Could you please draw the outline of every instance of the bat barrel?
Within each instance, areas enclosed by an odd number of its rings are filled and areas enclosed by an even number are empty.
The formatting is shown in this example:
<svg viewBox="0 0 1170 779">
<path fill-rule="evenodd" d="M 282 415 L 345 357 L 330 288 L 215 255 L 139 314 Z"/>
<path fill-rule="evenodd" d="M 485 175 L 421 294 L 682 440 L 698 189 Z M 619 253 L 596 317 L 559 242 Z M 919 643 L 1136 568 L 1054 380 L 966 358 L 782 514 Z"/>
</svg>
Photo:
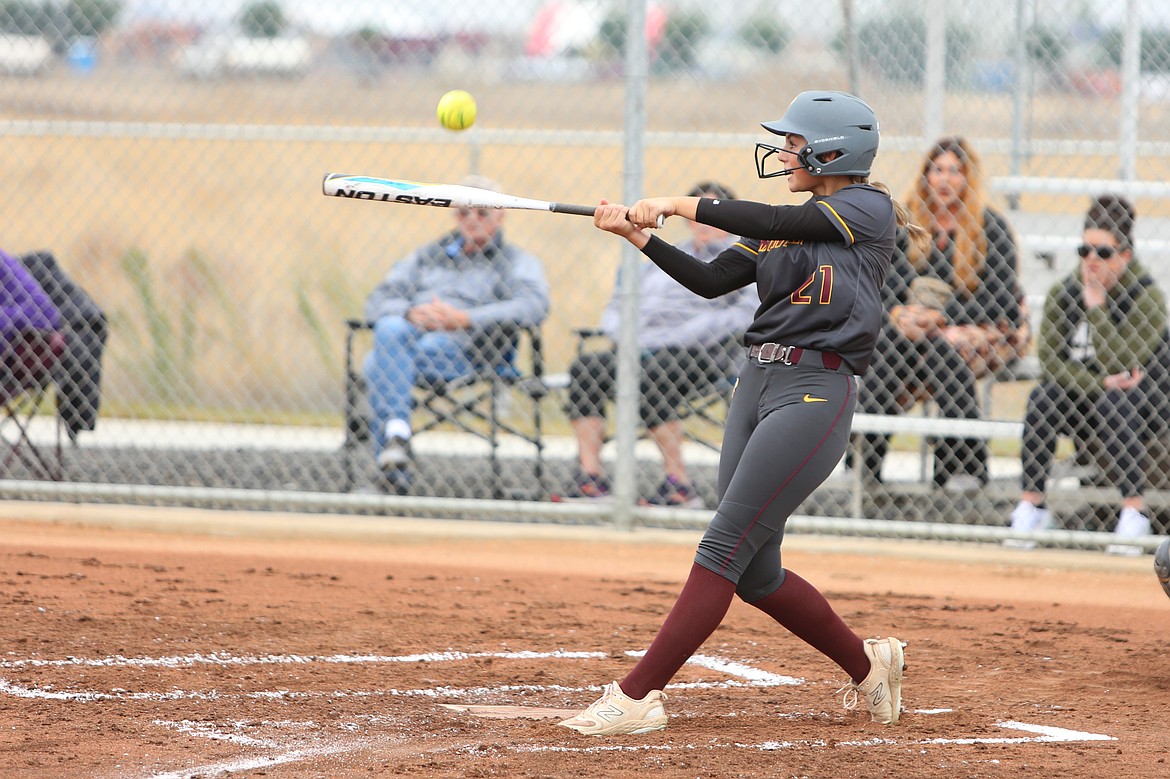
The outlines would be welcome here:
<svg viewBox="0 0 1170 779">
<path fill-rule="evenodd" d="M 350 199 L 455 208 L 498 208 L 546 211 L 593 217 L 597 206 L 591 206 L 530 199 L 462 185 L 431 184 L 366 176 L 359 176 L 336 173 L 325 173 L 322 184 L 323 193 L 328 196 L 342 196 Z M 659 217 L 658 226 L 662 226 L 663 219 Z"/>
</svg>

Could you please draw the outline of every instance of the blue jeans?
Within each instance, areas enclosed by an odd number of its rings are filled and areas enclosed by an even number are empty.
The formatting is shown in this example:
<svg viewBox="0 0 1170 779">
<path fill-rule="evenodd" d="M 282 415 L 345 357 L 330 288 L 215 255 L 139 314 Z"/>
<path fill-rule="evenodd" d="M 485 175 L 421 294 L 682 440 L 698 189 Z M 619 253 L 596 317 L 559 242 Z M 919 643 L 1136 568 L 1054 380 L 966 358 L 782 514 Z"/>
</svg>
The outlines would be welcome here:
<svg viewBox="0 0 1170 779">
<path fill-rule="evenodd" d="M 383 317 L 375 323 L 373 348 L 364 361 L 368 398 L 373 417 L 371 421 L 373 438 L 379 452 L 386 444 L 385 427 L 388 420 L 399 419 L 409 422 L 413 406 L 412 387 L 436 380 L 450 380 L 474 373 L 475 365 L 465 349 L 466 341 L 450 332 L 421 330 L 401 317 Z"/>
</svg>

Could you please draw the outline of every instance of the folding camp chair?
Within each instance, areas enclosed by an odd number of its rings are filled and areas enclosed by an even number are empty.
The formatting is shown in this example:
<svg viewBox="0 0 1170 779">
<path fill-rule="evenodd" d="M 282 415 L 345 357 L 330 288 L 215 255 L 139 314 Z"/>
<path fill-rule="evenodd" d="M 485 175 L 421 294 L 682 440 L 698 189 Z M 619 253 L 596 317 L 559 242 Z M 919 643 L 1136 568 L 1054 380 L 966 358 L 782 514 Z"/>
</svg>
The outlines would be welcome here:
<svg viewBox="0 0 1170 779">
<path fill-rule="evenodd" d="M 34 431 L 34 421 L 47 404 L 54 389 L 54 373 L 66 349 L 66 337 L 60 332 L 27 332 L 11 343 L 0 368 L 0 437 L 4 450 L 0 465 L 0 475 L 8 475 L 16 463 L 22 464 L 29 477 L 37 479 L 59 480 L 63 479 L 62 433 L 64 426 L 56 408 L 52 408 L 52 422 L 55 433 L 52 444 L 39 443 Z"/>
<path fill-rule="evenodd" d="M 476 373 L 459 379 L 424 383 L 415 388 L 415 417 L 412 430 L 415 436 L 443 427 L 452 427 L 488 443 L 492 498 L 542 496 L 545 491 L 541 400 L 548 393 L 543 381 L 542 341 L 539 328 L 508 325 L 487 332 L 477 344 L 477 352 L 485 357 Z M 365 398 L 365 380 L 357 351 L 360 333 L 372 331 L 373 323 L 361 320 L 347 320 L 343 462 L 344 490 L 351 491 L 356 484 L 355 452 L 370 456 L 369 410 Z M 534 466 L 535 486 L 505 491 L 500 456 L 501 434 L 516 436 L 535 447 Z M 501 399 L 510 390 L 514 390 L 531 402 L 531 428 L 522 428 L 506 421 Z M 526 342 L 526 354 L 520 354 Z"/>
</svg>

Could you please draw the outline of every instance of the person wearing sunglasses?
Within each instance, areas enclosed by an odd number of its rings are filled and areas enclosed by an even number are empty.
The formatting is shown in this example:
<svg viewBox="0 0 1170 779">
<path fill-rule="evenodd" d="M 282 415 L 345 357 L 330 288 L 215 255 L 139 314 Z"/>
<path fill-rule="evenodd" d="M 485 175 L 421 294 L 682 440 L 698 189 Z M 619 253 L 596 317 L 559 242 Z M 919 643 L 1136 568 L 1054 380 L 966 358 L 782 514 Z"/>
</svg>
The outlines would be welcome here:
<svg viewBox="0 0 1170 779">
<path fill-rule="evenodd" d="M 1021 456 L 1023 470 L 1021 499 L 1011 515 L 1011 529 L 1024 533 L 1047 529 L 1054 523 L 1045 501 L 1045 487 L 1053 464 L 1058 436 L 1067 436 L 1102 453 L 1109 479 L 1121 492 L 1121 509 L 1113 532 L 1120 540 L 1106 551 L 1121 553 L 1141 552 L 1122 540 L 1149 535 L 1152 529 L 1143 495 L 1146 485 L 1147 441 L 1166 424 L 1167 309 L 1165 296 L 1134 255 L 1134 208 L 1128 200 L 1114 193 L 1096 196 L 1085 216 L 1077 270 L 1053 286 L 1047 294 L 1038 340 L 1042 377 L 1029 396 L 1025 414 Z M 1011 546 L 1035 546 L 1031 540 L 1009 539 Z"/>
<path fill-rule="evenodd" d="M 499 362 L 499 345 L 489 334 L 498 325 L 534 326 L 543 322 L 549 310 L 549 288 L 540 259 L 503 239 L 504 210 L 495 209 L 461 209 L 455 210 L 455 230 L 417 249 L 396 263 L 366 300 L 365 317 L 374 324 L 374 345 L 364 364 L 376 457 L 387 491 L 404 494 L 410 486 L 412 387 L 421 382 L 451 380 L 472 374 L 481 365 Z M 500 192 L 498 183 L 478 176 L 468 176 L 460 184 Z"/>
<path fill-rule="evenodd" d="M 917 223 L 930 229 L 932 240 L 924 250 L 916 247 L 902 231 L 882 293 L 886 315 L 874 356 L 873 369 L 864 377 L 860 397 L 861 409 L 867 413 L 900 414 L 919 400 L 934 399 L 942 417 L 976 419 L 983 416 L 979 401 L 979 380 L 1014 363 L 1027 347 L 1030 337 L 1017 270 L 1017 246 L 1008 221 L 988 203 L 979 156 L 965 139 L 951 136 L 938 139 L 924 157 L 921 169 L 904 201 Z M 987 444 L 980 439 L 941 438 L 934 443 L 934 486 L 954 492 L 972 492 L 988 482 Z M 869 483 L 879 483 L 888 443 L 886 436 L 866 435 L 861 448 L 862 476 Z"/>
</svg>

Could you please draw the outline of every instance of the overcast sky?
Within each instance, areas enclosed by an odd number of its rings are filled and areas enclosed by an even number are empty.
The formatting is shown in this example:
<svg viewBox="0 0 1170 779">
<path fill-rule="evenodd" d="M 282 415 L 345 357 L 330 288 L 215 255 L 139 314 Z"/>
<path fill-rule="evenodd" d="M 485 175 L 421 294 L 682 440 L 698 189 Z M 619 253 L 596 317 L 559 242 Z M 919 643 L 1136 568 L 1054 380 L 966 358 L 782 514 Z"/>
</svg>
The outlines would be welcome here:
<svg viewBox="0 0 1170 779">
<path fill-rule="evenodd" d="M 347 32 L 365 26 L 406 34 L 422 31 L 476 30 L 477 31 L 525 31 L 538 9 L 549 2 L 584 2 L 602 12 L 628 7 L 628 0 L 331 0 L 277 0 L 293 23 L 323 33 Z M 1029 16 L 1055 24 L 1085 15 L 1107 24 L 1119 24 L 1128 6 L 1136 10 L 1148 26 L 1170 27 L 1170 3 L 1135 0 L 981 0 L 980 4 L 945 0 L 951 18 L 987 29 L 990 22 L 1009 31 L 1013 25 L 1017 6 L 1021 5 Z M 808 35 L 835 31 L 840 24 L 841 2 L 834 0 L 810 14 L 807 0 L 662 0 L 666 7 L 717 8 L 717 18 L 726 20 L 759 12 L 774 13 Z M 182 20 L 229 26 L 241 8 L 257 0 L 123 0 L 123 23 L 145 18 Z M 864 18 L 887 8 L 940 7 L 939 0 L 853 0 L 857 17 Z"/>
</svg>

